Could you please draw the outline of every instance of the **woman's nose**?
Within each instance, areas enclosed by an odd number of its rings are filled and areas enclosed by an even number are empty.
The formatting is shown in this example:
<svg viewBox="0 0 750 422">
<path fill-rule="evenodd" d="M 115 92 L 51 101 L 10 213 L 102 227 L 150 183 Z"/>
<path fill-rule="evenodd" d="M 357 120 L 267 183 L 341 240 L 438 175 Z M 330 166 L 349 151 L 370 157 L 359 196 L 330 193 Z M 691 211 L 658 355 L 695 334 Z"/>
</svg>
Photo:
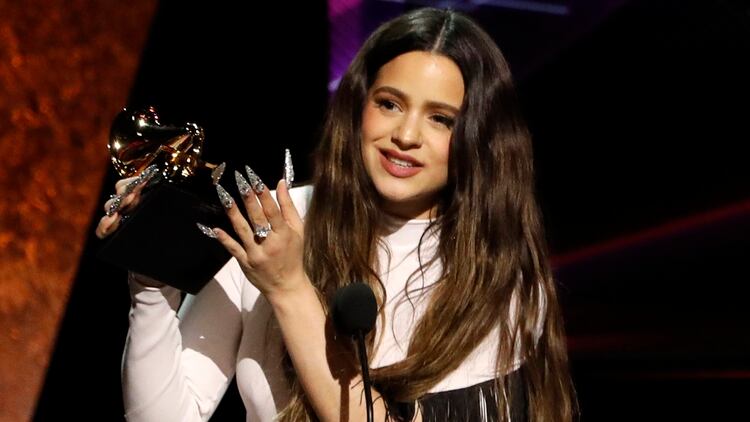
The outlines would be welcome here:
<svg viewBox="0 0 750 422">
<path fill-rule="evenodd" d="M 392 138 L 394 143 L 395 143 L 402 149 L 410 149 L 419 147 L 422 142 L 422 137 L 420 124 L 418 115 L 406 114 L 395 129 Z"/>
</svg>

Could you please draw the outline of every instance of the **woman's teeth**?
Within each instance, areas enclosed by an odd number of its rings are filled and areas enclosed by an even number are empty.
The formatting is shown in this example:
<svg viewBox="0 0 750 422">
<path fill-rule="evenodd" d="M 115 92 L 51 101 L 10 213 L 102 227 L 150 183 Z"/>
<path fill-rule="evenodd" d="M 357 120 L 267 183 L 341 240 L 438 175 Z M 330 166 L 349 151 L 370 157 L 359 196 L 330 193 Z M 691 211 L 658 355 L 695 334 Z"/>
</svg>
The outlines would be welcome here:
<svg viewBox="0 0 750 422">
<path fill-rule="evenodd" d="M 392 157 L 391 158 L 390 156 L 386 158 L 391 162 L 397 165 L 404 167 L 415 167 L 412 163 Z"/>
</svg>

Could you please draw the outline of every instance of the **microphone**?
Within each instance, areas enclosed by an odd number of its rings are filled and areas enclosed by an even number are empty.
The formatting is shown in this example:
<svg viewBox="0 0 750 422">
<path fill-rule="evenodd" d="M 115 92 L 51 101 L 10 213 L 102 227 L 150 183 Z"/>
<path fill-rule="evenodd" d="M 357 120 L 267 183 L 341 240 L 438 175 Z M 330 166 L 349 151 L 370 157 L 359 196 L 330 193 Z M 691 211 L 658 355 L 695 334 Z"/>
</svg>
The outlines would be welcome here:
<svg viewBox="0 0 750 422">
<path fill-rule="evenodd" d="M 369 376 L 368 359 L 364 339 L 365 334 L 369 332 L 374 326 L 377 315 L 377 304 L 373 291 L 367 284 L 360 282 L 355 282 L 337 290 L 334 296 L 332 307 L 332 315 L 334 323 L 339 332 L 356 338 L 358 353 L 362 371 L 367 410 L 367 422 L 373 422 L 373 404 L 371 394 L 371 382 Z"/>
</svg>

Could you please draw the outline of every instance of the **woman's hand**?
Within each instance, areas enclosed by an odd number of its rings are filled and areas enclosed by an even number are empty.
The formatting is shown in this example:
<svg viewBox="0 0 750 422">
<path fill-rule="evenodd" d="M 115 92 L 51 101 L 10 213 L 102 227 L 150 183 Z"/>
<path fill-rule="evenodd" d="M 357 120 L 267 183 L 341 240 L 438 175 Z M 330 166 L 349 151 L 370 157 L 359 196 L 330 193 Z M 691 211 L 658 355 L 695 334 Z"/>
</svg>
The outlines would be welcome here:
<svg viewBox="0 0 750 422">
<path fill-rule="evenodd" d="M 119 226 L 124 213 L 136 206 L 140 199 L 140 194 L 143 188 L 157 173 L 158 169 L 156 165 L 152 165 L 147 168 L 137 176 L 121 179 L 116 182 L 115 188 L 116 194 L 112 195 L 109 200 L 105 202 L 104 206 L 105 216 L 102 217 L 95 231 L 96 236 L 101 239 L 105 238 L 116 230 Z"/>
<path fill-rule="evenodd" d="M 236 258 L 248 279 L 270 300 L 281 295 L 287 295 L 305 287 L 310 282 L 303 269 L 304 224 L 290 196 L 287 184 L 283 179 L 278 182 L 276 193 L 278 203 L 257 176 L 247 167 L 250 184 L 239 172 L 235 172 L 235 176 L 242 200 L 250 221 L 244 218 L 234 200 L 221 186 L 217 185 L 218 195 L 240 240 L 235 240 L 225 232 L 218 228 L 212 229 L 220 243 Z"/>
</svg>

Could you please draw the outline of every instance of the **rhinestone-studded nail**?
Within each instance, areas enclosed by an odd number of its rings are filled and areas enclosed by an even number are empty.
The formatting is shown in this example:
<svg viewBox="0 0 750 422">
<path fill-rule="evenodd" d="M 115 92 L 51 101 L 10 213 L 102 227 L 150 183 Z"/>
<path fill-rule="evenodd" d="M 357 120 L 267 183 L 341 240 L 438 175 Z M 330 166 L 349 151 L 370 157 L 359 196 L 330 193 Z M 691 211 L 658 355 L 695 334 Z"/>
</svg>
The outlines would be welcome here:
<svg viewBox="0 0 750 422">
<path fill-rule="evenodd" d="M 107 216 L 110 216 L 121 209 L 123 199 L 141 185 L 149 181 L 158 171 L 158 165 L 153 164 L 140 173 L 136 178 L 126 185 L 122 194 L 116 195 L 111 195 L 110 197 L 113 201 L 106 213 Z"/>
<path fill-rule="evenodd" d="M 153 164 L 144 169 L 144 171 L 139 175 L 139 179 L 141 179 L 141 182 L 148 180 L 158 173 L 158 166 L 157 164 Z"/>
<path fill-rule="evenodd" d="M 265 186 L 261 179 L 257 175 L 250 167 L 246 165 L 245 168 L 248 178 L 250 184 L 255 193 L 258 194 L 262 193 L 265 188 Z"/>
<path fill-rule="evenodd" d="M 291 188 L 294 180 L 294 171 L 292 161 L 291 154 L 289 149 L 285 149 L 284 172 L 284 178 L 287 188 Z"/>
<path fill-rule="evenodd" d="M 229 209 L 234 205 L 234 201 L 227 191 L 219 184 L 217 183 L 216 188 L 219 199 L 225 209 Z"/>
<path fill-rule="evenodd" d="M 244 197 L 248 196 L 251 190 L 251 187 L 247 180 L 242 176 L 242 174 L 235 170 L 234 174 L 239 193 Z"/>
<path fill-rule="evenodd" d="M 222 163 L 214 168 L 211 173 L 211 177 L 214 185 L 218 185 L 219 182 L 226 168 L 226 164 L 227 163 L 223 162 Z"/>
<path fill-rule="evenodd" d="M 131 193 L 138 187 L 144 184 L 150 180 L 154 176 L 158 173 L 158 167 L 156 164 L 152 164 L 145 169 L 139 174 L 137 178 L 128 184 L 125 189 L 123 196 L 125 196 Z"/>
<path fill-rule="evenodd" d="M 200 223 L 196 223 L 197 226 L 200 231 L 205 235 L 210 238 L 216 239 L 217 237 L 216 233 L 210 228 Z"/>
<path fill-rule="evenodd" d="M 112 202 L 109 207 L 106 213 L 108 217 L 112 215 L 116 212 L 119 211 L 122 201 L 123 197 L 122 195 L 116 195 L 112 198 Z"/>
</svg>

